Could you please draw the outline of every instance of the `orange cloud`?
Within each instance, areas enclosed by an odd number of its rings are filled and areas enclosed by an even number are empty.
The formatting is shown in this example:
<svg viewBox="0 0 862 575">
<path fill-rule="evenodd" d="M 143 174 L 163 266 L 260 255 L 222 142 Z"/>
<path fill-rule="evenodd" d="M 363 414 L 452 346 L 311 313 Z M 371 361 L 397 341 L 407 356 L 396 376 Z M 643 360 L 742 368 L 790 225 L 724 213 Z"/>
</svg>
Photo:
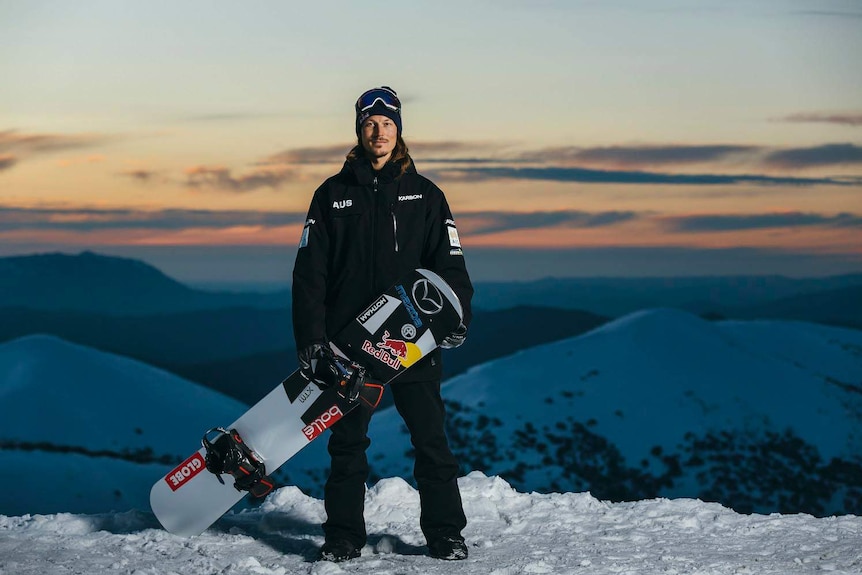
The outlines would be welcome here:
<svg viewBox="0 0 862 575">
<path fill-rule="evenodd" d="M 156 246 L 227 245 L 291 245 L 299 242 L 302 232 L 303 224 L 274 227 L 252 226 L 238 226 L 220 229 L 198 228 L 191 228 L 164 233 L 139 234 L 134 238 L 129 238 L 128 244 Z"/>
<path fill-rule="evenodd" d="M 344 160 L 346 155 L 352 147 L 341 144 L 336 145 L 291 149 L 280 152 L 267 157 L 256 164 L 259 165 L 274 165 L 321 164 L 340 163 Z"/>
<path fill-rule="evenodd" d="M 218 229 L 202 228 L 188 228 L 180 230 L 162 230 L 131 228 L 106 228 L 80 229 L 68 228 L 45 230 L 22 229 L 0 230 L 0 242 L 11 245 L 16 244 L 29 245 L 102 246 L 216 246 L 239 245 L 294 245 L 298 243 L 302 232 L 302 224 L 275 227 L 245 226 Z"/>
<path fill-rule="evenodd" d="M 95 154 L 84 157 L 68 158 L 57 161 L 57 165 L 61 167 L 68 167 L 76 165 L 100 163 L 105 161 L 105 156 L 100 154 Z"/>
<path fill-rule="evenodd" d="M 85 133 L 77 134 L 21 133 L 16 130 L 0 131 L 0 152 L 11 151 L 26 153 L 46 153 L 88 147 L 100 144 L 116 137 L 103 134 Z"/>
<path fill-rule="evenodd" d="M 471 248 L 550 249 L 622 248 L 643 247 L 672 247 L 702 249 L 767 248 L 826 253 L 862 253 L 862 231 L 854 229 L 840 229 L 824 227 L 740 230 L 732 232 L 691 232 L 669 233 L 663 229 L 660 220 L 643 219 L 605 228 L 560 228 L 502 231 L 489 234 L 473 235 L 465 232 L 460 235 L 468 259 Z"/>
<path fill-rule="evenodd" d="M 198 165 L 185 170 L 186 179 L 186 186 L 197 189 L 204 188 L 235 192 L 243 192 L 252 191 L 262 187 L 278 188 L 283 184 L 290 181 L 296 180 L 298 176 L 295 170 L 288 168 L 263 168 L 238 176 L 233 176 L 231 169 L 221 166 L 210 166 Z"/>
</svg>

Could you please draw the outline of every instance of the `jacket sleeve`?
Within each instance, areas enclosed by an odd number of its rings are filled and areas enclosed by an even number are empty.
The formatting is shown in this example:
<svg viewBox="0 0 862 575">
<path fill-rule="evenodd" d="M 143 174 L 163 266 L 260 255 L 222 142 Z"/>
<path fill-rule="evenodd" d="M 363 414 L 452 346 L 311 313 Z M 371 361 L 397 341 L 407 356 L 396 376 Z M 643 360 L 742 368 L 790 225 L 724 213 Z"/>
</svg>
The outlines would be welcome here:
<svg viewBox="0 0 862 575">
<path fill-rule="evenodd" d="M 428 207 L 429 212 L 426 219 L 426 242 L 422 265 L 440 275 L 453 289 L 461 302 L 464 314 L 464 324 L 469 327 L 472 316 L 471 302 L 474 291 L 467 269 L 456 225 L 447 201 L 442 191 L 433 186 L 435 192 Z"/>
<path fill-rule="evenodd" d="M 298 249 L 293 272 L 292 297 L 292 315 L 295 341 L 298 349 L 302 349 L 313 343 L 326 341 L 326 312 L 325 301 L 327 290 L 327 279 L 329 244 L 329 239 L 324 218 L 325 214 L 322 208 L 325 184 L 315 192 L 309 209 Z"/>
</svg>

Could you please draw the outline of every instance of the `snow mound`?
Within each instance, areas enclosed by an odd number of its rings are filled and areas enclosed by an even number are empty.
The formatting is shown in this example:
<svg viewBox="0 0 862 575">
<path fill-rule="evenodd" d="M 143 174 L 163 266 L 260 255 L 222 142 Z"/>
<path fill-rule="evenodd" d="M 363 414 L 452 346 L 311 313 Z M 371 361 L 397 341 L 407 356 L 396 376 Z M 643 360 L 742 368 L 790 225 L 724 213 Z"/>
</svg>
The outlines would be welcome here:
<svg viewBox="0 0 862 575">
<path fill-rule="evenodd" d="M 503 480 L 476 472 L 459 480 L 468 522 L 465 532 L 470 554 L 468 559 L 457 564 L 429 559 L 418 523 L 418 494 L 400 478 L 382 480 L 366 494 L 366 515 L 369 538 L 360 558 L 339 565 L 313 561 L 324 536 L 320 527 L 324 504 L 291 487 L 275 491 L 258 509 L 229 514 L 198 538 L 181 538 L 155 528 L 152 515 L 142 513 L 0 517 L 0 572 L 21 575 L 49 575 L 69 572 L 202 575 L 210 573 L 280 575 L 305 572 L 320 575 L 361 572 L 391 575 L 402 573 L 485 575 L 532 573 L 615 575 L 622 573 L 751 573 L 762 575 L 858 573 L 862 567 L 857 545 L 862 532 L 862 518 L 851 516 L 819 519 L 804 515 L 740 515 L 718 505 L 689 499 L 677 500 L 658 499 L 633 503 L 609 504 L 586 494 L 529 494 L 517 492 Z"/>
</svg>

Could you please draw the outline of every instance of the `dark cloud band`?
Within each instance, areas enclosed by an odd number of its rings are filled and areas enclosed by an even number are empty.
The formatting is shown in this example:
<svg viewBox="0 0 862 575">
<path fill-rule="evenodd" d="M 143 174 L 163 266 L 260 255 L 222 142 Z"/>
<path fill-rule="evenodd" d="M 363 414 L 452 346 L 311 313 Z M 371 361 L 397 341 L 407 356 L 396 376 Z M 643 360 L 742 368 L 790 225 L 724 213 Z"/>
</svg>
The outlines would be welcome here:
<svg viewBox="0 0 862 575">
<path fill-rule="evenodd" d="M 641 216 L 636 212 L 622 211 L 590 212 L 565 210 L 559 211 L 530 212 L 526 213 L 493 211 L 487 212 L 473 212 L 460 215 L 459 222 L 466 222 L 466 232 L 473 234 L 486 234 L 523 229 L 537 229 L 561 227 L 576 228 L 593 228 L 609 226 L 633 220 Z"/>
<path fill-rule="evenodd" d="M 792 212 L 788 213 L 755 214 L 745 215 L 705 215 L 662 218 L 663 225 L 670 231 L 677 232 L 693 232 L 698 233 L 743 231 L 748 230 L 811 227 L 844 228 L 862 229 L 862 216 L 849 213 L 843 213 L 831 216 L 813 213 Z"/>
<path fill-rule="evenodd" d="M 849 165 L 862 165 L 862 147 L 849 143 L 842 143 L 838 144 L 829 144 L 813 147 L 775 151 L 767 156 L 765 162 L 768 166 L 783 168 L 794 169 L 814 167 Z"/>
<path fill-rule="evenodd" d="M 434 171 L 434 175 L 442 181 L 474 182 L 509 179 L 608 184 L 651 184 L 674 185 L 727 185 L 744 184 L 798 186 L 831 185 L 858 185 L 862 182 L 857 179 L 787 177 L 778 177 L 762 175 L 688 174 L 675 174 L 655 172 L 614 170 L 598 170 L 579 168 L 557 167 L 463 167 L 449 170 L 439 169 Z"/>
<path fill-rule="evenodd" d="M 146 229 L 172 231 L 194 228 L 221 229 L 239 226 L 282 226 L 302 223 L 305 219 L 305 213 L 293 212 L 229 211 L 183 210 L 176 209 L 155 211 L 117 210 L 28 208 L 0 207 L 0 229 L 9 230 L 60 230 L 82 232 L 105 230 L 123 230 Z"/>
</svg>

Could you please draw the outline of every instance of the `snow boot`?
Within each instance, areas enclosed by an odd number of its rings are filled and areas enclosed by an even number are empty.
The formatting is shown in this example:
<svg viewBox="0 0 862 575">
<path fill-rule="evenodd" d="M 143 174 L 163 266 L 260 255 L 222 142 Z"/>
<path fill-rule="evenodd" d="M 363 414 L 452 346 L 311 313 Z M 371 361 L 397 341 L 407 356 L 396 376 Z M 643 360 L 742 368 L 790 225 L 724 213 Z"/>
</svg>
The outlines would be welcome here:
<svg viewBox="0 0 862 575">
<path fill-rule="evenodd" d="M 428 542 L 429 553 L 431 557 L 444 560 L 463 560 L 468 558 L 468 549 L 463 539 L 454 537 L 443 537 Z"/>
<path fill-rule="evenodd" d="M 361 553 L 361 549 L 356 547 L 351 542 L 341 539 L 340 540 L 328 541 L 324 543 L 320 550 L 319 555 L 320 560 L 338 563 L 360 557 Z"/>
</svg>

